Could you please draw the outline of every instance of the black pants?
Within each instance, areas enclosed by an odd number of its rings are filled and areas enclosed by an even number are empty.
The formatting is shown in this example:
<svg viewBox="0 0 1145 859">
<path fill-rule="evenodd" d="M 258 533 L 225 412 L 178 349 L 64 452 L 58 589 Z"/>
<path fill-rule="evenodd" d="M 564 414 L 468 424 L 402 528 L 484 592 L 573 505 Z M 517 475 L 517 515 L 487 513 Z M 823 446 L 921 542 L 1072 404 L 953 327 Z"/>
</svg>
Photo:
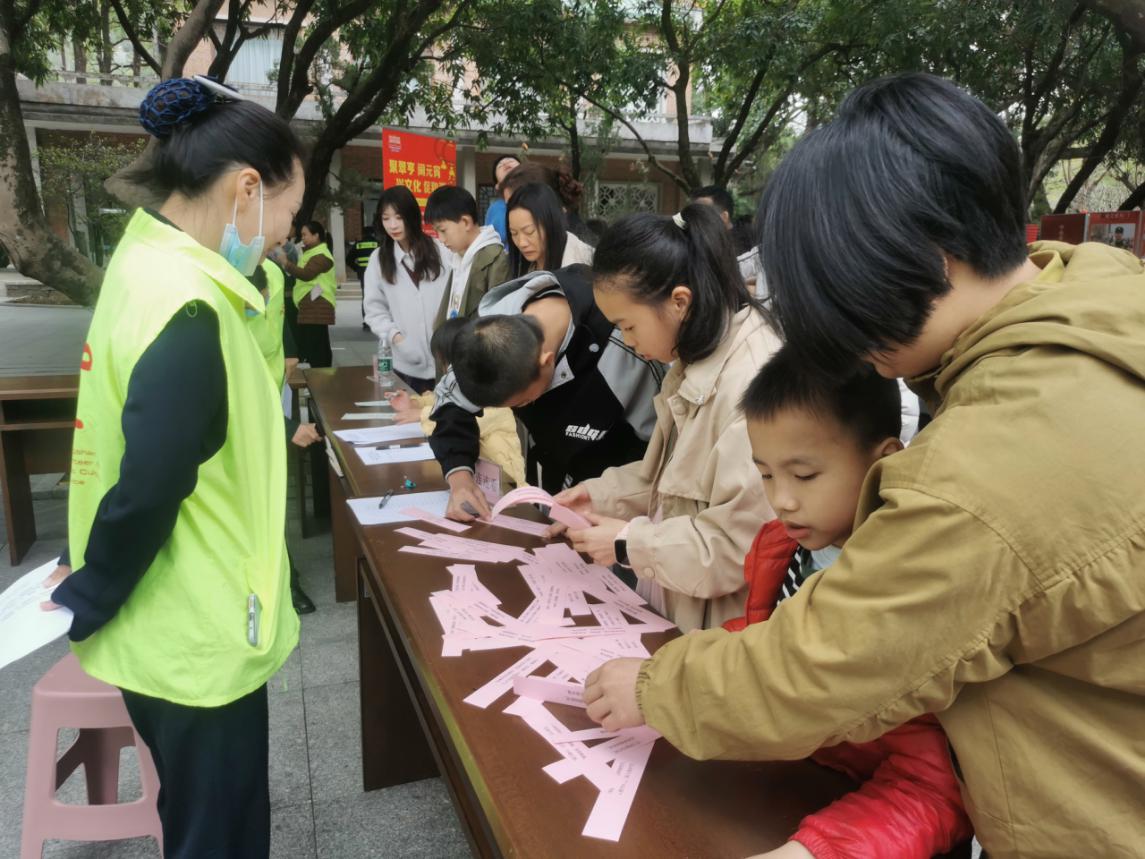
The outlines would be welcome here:
<svg viewBox="0 0 1145 859">
<path fill-rule="evenodd" d="M 434 390 L 435 384 L 434 379 L 423 379 L 405 374 L 399 371 L 395 370 L 395 375 L 405 383 L 417 394 L 421 394 Z"/>
<path fill-rule="evenodd" d="M 268 715 L 266 685 L 229 704 L 212 709 L 185 706 L 123 690 L 123 698 L 134 725 L 152 753 L 159 778 L 158 810 L 163 831 L 165 859 L 264 859 L 270 855 L 270 811 L 268 777 Z"/>
<path fill-rule="evenodd" d="M 300 360 L 307 361 L 311 367 L 323 368 L 332 366 L 332 352 L 330 338 L 329 326 L 299 323 L 296 328 L 298 332 L 296 345 Z"/>
</svg>

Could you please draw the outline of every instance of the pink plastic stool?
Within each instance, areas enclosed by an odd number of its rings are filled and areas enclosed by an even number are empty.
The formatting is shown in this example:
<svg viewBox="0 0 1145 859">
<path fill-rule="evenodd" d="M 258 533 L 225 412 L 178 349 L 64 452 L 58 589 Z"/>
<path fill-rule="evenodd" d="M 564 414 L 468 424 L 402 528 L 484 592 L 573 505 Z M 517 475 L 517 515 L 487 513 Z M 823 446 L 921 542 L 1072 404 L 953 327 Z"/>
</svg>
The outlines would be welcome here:
<svg viewBox="0 0 1145 859">
<path fill-rule="evenodd" d="M 88 841 L 114 840 L 142 836 L 154 836 L 162 851 L 162 833 L 156 805 L 160 784 L 149 749 L 133 728 L 119 689 L 86 675 L 73 653 L 69 653 L 45 674 L 33 688 L 21 849 L 21 859 L 40 859 L 45 839 Z M 133 802 L 119 803 L 117 798 L 120 749 L 132 744 L 137 748 L 143 796 Z M 69 805 L 56 800 L 56 791 L 80 765 L 84 765 L 89 805 Z M 58 731 L 63 728 L 79 728 L 79 735 L 71 747 L 57 760 Z"/>
</svg>

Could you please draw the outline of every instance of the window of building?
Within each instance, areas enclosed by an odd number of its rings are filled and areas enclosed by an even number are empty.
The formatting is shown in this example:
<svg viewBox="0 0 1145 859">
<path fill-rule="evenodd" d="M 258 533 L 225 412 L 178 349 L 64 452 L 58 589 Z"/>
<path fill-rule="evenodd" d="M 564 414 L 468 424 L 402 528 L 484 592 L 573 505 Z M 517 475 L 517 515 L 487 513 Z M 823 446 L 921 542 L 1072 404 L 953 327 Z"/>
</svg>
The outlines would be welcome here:
<svg viewBox="0 0 1145 859">
<path fill-rule="evenodd" d="M 484 224 L 487 212 L 490 205 L 497 197 L 496 190 L 496 186 L 492 184 L 483 184 L 478 186 L 477 203 L 479 223 Z"/>
<path fill-rule="evenodd" d="M 280 62 L 283 43 L 281 30 L 273 30 L 265 36 L 247 41 L 243 43 L 233 61 L 227 74 L 227 83 L 266 86 L 271 83 L 271 77 Z"/>
<path fill-rule="evenodd" d="M 658 212 L 660 187 L 657 183 L 637 182 L 597 182 L 591 205 L 591 216 L 609 221 L 623 215 L 635 212 Z"/>
</svg>

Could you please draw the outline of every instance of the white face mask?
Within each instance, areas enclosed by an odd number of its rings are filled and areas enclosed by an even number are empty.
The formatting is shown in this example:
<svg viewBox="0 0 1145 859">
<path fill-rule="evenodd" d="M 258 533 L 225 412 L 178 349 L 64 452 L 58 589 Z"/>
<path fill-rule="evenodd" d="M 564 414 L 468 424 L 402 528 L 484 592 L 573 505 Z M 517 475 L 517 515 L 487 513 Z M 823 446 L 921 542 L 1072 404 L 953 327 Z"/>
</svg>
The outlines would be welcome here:
<svg viewBox="0 0 1145 859">
<path fill-rule="evenodd" d="M 225 226 L 218 253 L 241 274 L 248 277 L 254 273 L 262 258 L 265 241 L 263 233 L 263 208 L 264 204 L 263 187 L 261 181 L 259 185 L 260 204 L 258 233 L 250 243 L 244 244 L 239 237 L 237 227 L 237 195 L 232 215 L 232 222 Z"/>
</svg>

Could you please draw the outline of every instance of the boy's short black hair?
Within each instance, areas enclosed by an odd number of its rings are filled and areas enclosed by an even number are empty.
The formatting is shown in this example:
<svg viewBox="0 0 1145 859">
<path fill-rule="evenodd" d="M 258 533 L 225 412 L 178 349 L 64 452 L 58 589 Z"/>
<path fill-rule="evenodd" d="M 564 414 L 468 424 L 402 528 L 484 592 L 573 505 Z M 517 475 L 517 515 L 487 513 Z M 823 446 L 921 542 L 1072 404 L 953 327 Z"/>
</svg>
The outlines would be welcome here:
<svg viewBox="0 0 1145 859">
<path fill-rule="evenodd" d="M 762 197 L 758 219 L 764 270 L 775 310 L 786 337 L 810 361 L 830 371 L 873 353 L 912 343 L 919 336 L 936 299 L 950 291 L 945 256 L 967 263 L 980 277 L 999 277 L 1024 264 L 1026 205 L 1019 148 L 1007 125 L 986 105 L 951 82 L 928 74 L 908 73 L 878 79 L 853 91 L 842 103 L 835 118 L 801 139 L 772 174 Z"/>
<path fill-rule="evenodd" d="M 473 404 L 482 408 L 503 406 L 537 380 L 540 373 L 539 361 L 543 342 L 543 331 L 539 322 L 531 316 L 519 314 L 472 317 L 455 334 L 451 349 L 451 363 L 462 394 Z"/>
<path fill-rule="evenodd" d="M 846 375 L 828 375 L 808 367 L 791 347 L 786 344 L 764 365 L 745 391 L 741 401 L 741 408 L 749 421 L 770 419 L 784 409 L 803 409 L 815 414 L 833 417 L 863 448 L 874 445 L 887 438 L 898 438 L 901 431 L 901 397 L 897 380 L 880 377 L 870 365 L 862 364 Z"/>
<path fill-rule="evenodd" d="M 468 215 L 476 225 L 478 220 L 476 200 L 466 189 L 456 186 L 442 186 L 433 191 L 427 199 L 425 210 L 425 220 L 430 223 L 441 221 L 450 221 L 459 222 L 463 216 Z"/>
<path fill-rule="evenodd" d="M 467 317 L 457 316 L 442 322 L 433 333 L 430 340 L 430 350 L 435 359 L 445 366 L 449 366 L 452 362 L 453 345 L 459 331 L 464 328 L 469 321 Z"/>
<path fill-rule="evenodd" d="M 734 198 L 728 190 L 720 186 L 710 185 L 696 189 L 690 193 L 690 200 L 695 201 L 701 198 L 711 199 L 717 209 L 728 213 L 729 218 L 734 217 Z"/>
</svg>

